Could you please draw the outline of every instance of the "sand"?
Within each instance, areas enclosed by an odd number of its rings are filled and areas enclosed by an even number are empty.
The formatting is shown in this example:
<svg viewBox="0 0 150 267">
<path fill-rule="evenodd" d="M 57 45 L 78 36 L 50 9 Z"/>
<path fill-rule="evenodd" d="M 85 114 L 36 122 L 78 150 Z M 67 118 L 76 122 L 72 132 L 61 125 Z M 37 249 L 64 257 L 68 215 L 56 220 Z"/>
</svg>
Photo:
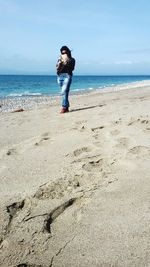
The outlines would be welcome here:
<svg viewBox="0 0 150 267">
<path fill-rule="evenodd" d="M 0 221 L 0 266 L 12 267 L 89 267 L 93 266 L 102 267 L 150 266 L 150 240 L 149 236 L 150 228 L 150 106 L 150 86 L 141 87 L 137 84 L 136 88 L 106 93 L 101 93 L 97 91 L 82 95 L 70 96 L 71 108 L 69 113 L 59 115 L 59 99 L 52 105 L 48 104 L 28 109 L 21 112 L 1 112 L 0 117 Z"/>
</svg>

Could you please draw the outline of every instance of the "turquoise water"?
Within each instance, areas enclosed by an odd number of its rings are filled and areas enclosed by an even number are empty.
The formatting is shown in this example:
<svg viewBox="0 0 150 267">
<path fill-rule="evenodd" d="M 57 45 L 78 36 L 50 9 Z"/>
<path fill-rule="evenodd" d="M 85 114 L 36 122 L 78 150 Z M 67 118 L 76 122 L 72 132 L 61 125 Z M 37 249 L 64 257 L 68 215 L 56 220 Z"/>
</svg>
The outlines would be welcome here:
<svg viewBox="0 0 150 267">
<path fill-rule="evenodd" d="M 57 76 L 31 75 L 0 75 L 0 98 L 7 97 L 27 96 L 42 95 L 56 95 L 60 94 L 60 89 L 57 84 Z M 139 81 L 146 80 L 150 80 L 150 76 L 74 76 L 71 88 L 72 93 L 79 92 L 84 90 L 101 89 L 110 86 L 122 84 Z"/>
</svg>

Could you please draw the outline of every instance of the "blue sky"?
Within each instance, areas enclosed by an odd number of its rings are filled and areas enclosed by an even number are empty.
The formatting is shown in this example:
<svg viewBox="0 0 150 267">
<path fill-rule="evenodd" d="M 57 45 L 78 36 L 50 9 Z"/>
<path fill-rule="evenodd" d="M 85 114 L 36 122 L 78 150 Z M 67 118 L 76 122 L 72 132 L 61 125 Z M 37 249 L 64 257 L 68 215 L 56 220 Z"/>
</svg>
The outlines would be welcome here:
<svg viewBox="0 0 150 267">
<path fill-rule="evenodd" d="M 59 50 L 62 45 L 66 45 L 72 49 L 72 54 L 76 60 L 76 67 L 75 74 L 97 74 L 101 75 L 122 74 L 150 74 L 150 0 L 138 0 L 134 1 L 128 0 L 69 0 L 7 0 L 0 0 L 0 74 L 55 74 L 55 67 L 57 59 L 59 56 Z"/>
</svg>

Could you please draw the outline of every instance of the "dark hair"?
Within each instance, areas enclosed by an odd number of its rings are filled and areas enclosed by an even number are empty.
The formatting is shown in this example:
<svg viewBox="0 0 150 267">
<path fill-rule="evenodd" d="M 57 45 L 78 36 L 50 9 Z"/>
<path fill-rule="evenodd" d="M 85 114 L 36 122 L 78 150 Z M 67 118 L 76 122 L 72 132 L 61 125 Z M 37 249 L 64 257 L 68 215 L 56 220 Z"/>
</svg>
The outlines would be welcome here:
<svg viewBox="0 0 150 267">
<path fill-rule="evenodd" d="M 69 58 L 71 58 L 71 50 L 66 46 L 62 46 L 60 50 L 60 52 L 64 51 L 65 50 Z"/>
</svg>

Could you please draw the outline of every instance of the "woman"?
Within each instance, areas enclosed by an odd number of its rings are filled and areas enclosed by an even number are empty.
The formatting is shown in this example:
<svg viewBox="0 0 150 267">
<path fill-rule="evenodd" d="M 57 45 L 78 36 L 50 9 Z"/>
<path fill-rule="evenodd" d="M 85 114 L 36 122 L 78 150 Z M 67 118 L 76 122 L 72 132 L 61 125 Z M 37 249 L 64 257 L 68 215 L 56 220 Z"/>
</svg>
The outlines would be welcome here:
<svg viewBox="0 0 150 267">
<path fill-rule="evenodd" d="M 72 75 L 73 75 L 72 71 L 74 70 L 75 64 L 75 60 L 76 59 L 72 58 L 70 49 L 66 46 L 62 46 L 60 50 L 61 54 L 56 66 L 57 72 L 57 81 L 60 87 L 61 87 L 62 101 L 62 108 L 60 112 L 60 113 L 64 113 L 69 112 L 69 100 L 68 100 L 70 88 L 72 80 Z"/>
</svg>

